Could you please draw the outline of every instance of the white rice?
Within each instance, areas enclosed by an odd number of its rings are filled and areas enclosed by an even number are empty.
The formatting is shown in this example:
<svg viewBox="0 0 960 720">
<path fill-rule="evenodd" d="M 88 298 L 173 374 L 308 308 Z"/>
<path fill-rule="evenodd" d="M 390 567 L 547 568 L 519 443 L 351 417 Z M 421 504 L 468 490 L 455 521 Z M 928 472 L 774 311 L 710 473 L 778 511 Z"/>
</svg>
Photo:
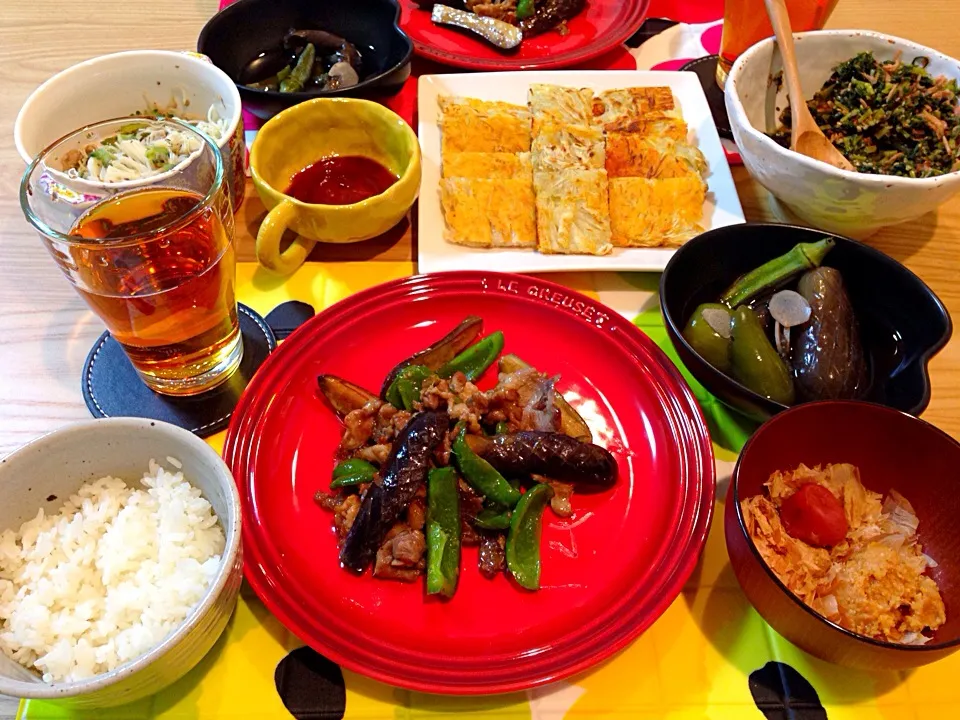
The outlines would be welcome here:
<svg viewBox="0 0 960 720">
<path fill-rule="evenodd" d="M 106 672 L 149 651 L 175 630 L 202 598 L 217 573 L 225 543 L 224 533 L 210 504 L 179 472 L 172 474 L 152 460 L 139 488 L 127 488 L 123 481 L 109 476 L 86 484 L 64 504 L 56 515 L 46 515 L 42 508 L 34 519 L 0 535 L 0 649 L 17 662 L 42 674 L 46 682 L 81 680 Z"/>
</svg>

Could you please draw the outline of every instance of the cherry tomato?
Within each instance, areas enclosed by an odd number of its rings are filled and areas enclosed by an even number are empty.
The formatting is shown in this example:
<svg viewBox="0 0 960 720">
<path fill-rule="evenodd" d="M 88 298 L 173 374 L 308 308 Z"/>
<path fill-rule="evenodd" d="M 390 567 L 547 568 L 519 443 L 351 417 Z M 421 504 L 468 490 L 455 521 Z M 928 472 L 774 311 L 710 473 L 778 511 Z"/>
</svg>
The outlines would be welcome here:
<svg viewBox="0 0 960 720">
<path fill-rule="evenodd" d="M 782 502 L 780 509 L 780 518 L 788 534 L 797 539 L 817 547 L 832 547 L 844 539 L 849 529 L 842 504 L 828 489 L 815 483 L 806 483 Z"/>
</svg>

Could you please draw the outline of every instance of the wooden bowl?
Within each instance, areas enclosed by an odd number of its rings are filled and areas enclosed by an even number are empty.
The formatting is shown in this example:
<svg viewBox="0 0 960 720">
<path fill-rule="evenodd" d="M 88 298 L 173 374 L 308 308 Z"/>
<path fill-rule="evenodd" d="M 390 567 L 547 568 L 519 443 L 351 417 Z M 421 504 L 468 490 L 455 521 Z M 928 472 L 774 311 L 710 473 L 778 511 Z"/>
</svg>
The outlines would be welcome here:
<svg viewBox="0 0 960 720">
<path fill-rule="evenodd" d="M 725 518 L 726 543 L 733 570 L 750 603 L 778 633 L 805 651 L 828 662 L 869 670 L 910 668 L 933 662 L 960 649 L 960 491 L 960 443 L 933 426 L 905 413 L 875 404 L 837 401 L 804 404 L 781 413 L 762 426 L 743 448 L 726 497 Z M 925 551 L 940 564 L 929 571 L 939 586 L 946 608 L 947 622 L 935 632 L 933 640 L 924 646 L 908 646 L 874 640 L 847 630 L 817 614 L 786 588 L 767 566 L 746 531 L 739 501 L 762 492 L 764 483 L 774 471 L 795 469 L 801 462 L 809 466 L 830 463 L 852 463 L 859 468 L 863 484 L 872 491 L 885 494 L 894 488 L 909 500 L 919 517 L 919 537 Z"/>
</svg>

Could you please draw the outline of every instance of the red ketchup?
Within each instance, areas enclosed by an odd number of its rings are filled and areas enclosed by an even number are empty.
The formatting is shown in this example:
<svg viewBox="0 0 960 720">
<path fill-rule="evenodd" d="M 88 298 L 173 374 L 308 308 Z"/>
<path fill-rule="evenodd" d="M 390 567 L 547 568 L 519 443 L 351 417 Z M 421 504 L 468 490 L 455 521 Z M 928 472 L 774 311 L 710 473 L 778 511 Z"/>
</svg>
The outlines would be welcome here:
<svg viewBox="0 0 960 720">
<path fill-rule="evenodd" d="M 321 159 L 297 172 L 293 177 L 285 194 L 303 202 L 312 204 L 343 205 L 356 203 L 381 193 L 395 183 L 398 178 L 379 162 L 363 156 L 332 156 Z"/>
<path fill-rule="evenodd" d="M 848 526 L 843 505 L 828 489 L 815 483 L 807 483 L 800 486 L 794 494 L 783 500 L 780 509 L 780 518 L 787 533 L 793 537 L 816 547 L 832 547 L 844 539 L 848 530 Z"/>
</svg>

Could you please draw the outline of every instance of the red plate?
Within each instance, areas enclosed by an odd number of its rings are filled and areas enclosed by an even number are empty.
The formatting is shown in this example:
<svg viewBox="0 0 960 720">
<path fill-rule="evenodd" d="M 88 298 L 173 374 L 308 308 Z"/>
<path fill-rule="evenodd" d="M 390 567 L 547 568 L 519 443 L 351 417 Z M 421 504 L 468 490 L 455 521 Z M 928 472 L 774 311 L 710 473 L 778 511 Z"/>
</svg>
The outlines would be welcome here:
<svg viewBox="0 0 960 720">
<path fill-rule="evenodd" d="M 650 0 L 588 0 L 585 9 L 568 22 L 569 34 L 561 35 L 555 31 L 525 39 L 515 51 L 501 51 L 473 34 L 450 27 L 433 23 L 429 11 L 420 9 L 414 0 L 401 0 L 402 10 L 401 27 L 413 40 L 417 54 L 446 64 L 470 69 L 489 70 L 511 70 L 559 68 L 573 66 L 601 55 L 620 45 L 637 31 L 644 21 Z"/>
<path fill-rule="evenodd" d="M 493 273 L 457 272 L 407 278 L 366 290 L 321 312 L 285 341 L 258 372 L 242 396 L 230 425 L 223 455 L 235 474 L 243 504 L 243 536 L 246 578 L 270 611 L 310 646 L 345 667 L 388 683 L 426 692 L 462 694 L 510 692 L 553 681 L 597 663 L 634 639 L 675 600 L 700 555 L 710 523 L 715 489 L 712 449 L 705 426 L 692 394 L 666 356 L 636 327 L 600 304 L 553 283 L 525 277 Z M 610 434 L 605 443 L 617 458 L 621 477 L 612 491 L 573 495 L 574 520 L 562 521 L 549 511 L 544 514 L 541 591 L 523 591 L 504 576 L 486 581 L 476 568 L 476 548 L 466 548 L 458 591 L 449 603 L 425 597 L 423 583 L 406 584 L 353 575 L 339 567 L 331 516 L 313 503 L 314 492 L 327 488 L 342 426 L 317 393 L 316 375 L 330 372 L 375 390 L 392 365 L 441 337 L 469 313 L 483 317 L 485 332 L 502 329 L 507 349 L 544 371 L 561 375 L 558 390 L 581 395 Z M 496 382 L 493 370 L 478 383 L 484 388 Z"/>
</svg>

